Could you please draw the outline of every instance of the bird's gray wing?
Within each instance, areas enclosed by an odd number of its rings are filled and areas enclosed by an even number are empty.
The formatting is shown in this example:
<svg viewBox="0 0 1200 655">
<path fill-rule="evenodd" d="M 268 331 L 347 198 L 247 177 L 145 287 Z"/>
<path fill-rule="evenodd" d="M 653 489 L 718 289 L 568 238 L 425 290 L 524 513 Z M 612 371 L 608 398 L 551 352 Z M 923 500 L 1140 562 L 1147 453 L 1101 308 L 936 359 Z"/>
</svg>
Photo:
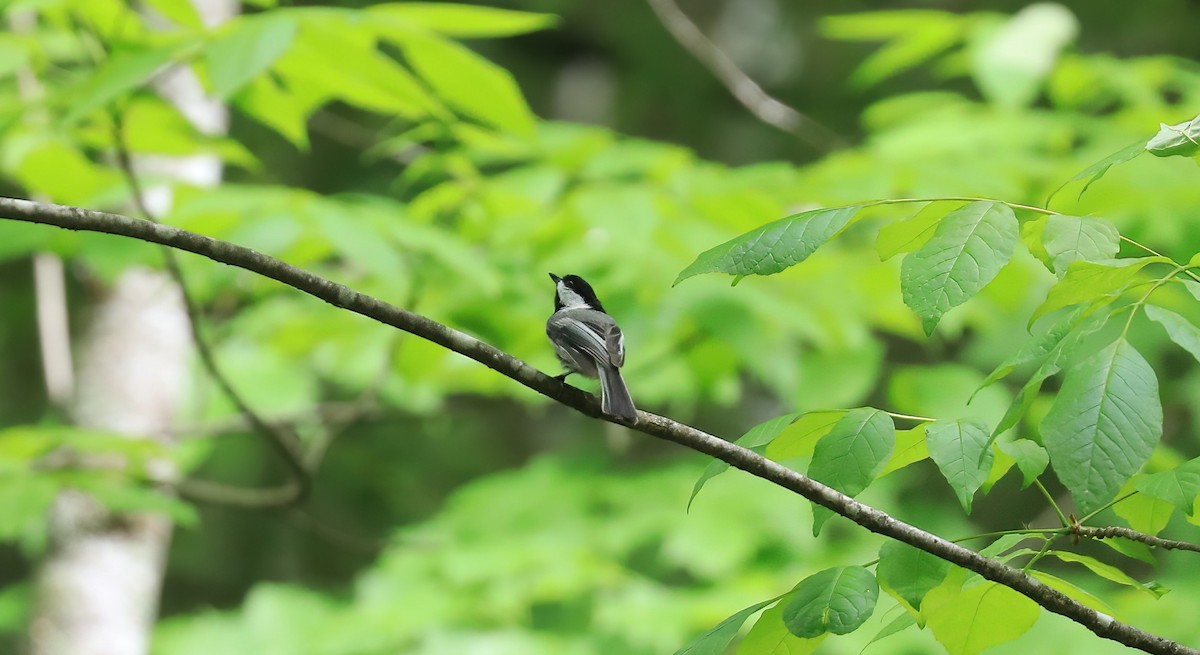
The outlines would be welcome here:
<svg viewBox="0 0 1200 655">
<path fill-rule="evenodd" d="M 606 334 L 605 343 L 609 359 L 614 367 L 623 367 L 625 354 L 623 333 L 617 325 L 613 323 Z"/>
<path fill-rule="evenodd" d="M 612 319 L 600 313 L 589 310 L 580 311 L 563 311 L 552 315 L 548 322 L 548 331 L 554 331 L 559 340 L 590 356 L 595 362 L 604 363 L 611 361 L 606 338 L 610 327 L 590 314 L 597 314 L 607 319 L 611 325 Z"/>
</svg>

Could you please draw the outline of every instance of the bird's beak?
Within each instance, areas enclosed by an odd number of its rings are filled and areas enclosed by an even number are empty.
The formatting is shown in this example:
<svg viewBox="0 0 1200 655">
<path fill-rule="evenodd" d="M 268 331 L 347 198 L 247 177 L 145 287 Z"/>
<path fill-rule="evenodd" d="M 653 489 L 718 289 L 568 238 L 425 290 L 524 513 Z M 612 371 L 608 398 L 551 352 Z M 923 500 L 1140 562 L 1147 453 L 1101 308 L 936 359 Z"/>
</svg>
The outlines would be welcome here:
<svg viewBox="0 0 1200 655">
<path fill-rule="evenodd" d="M 550 278 L 557 284 L 557 283 L 561 281 L 560 277 L 553 273 L 549 273 Z"/>
</svg>

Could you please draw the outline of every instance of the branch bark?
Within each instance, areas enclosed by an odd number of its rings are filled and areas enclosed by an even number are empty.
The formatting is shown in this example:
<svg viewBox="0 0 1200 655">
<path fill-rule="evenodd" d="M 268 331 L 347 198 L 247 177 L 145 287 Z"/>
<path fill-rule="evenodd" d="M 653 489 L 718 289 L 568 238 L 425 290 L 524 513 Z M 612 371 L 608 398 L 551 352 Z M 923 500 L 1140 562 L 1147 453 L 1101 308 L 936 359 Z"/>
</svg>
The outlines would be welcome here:
<svg viewBox="0 0 1200 655">
<path fill-rule="evenodd" d="M 790 106 L 768 94 L 723 51 L 704 34 L 673 0 L 648 0 L 649 6 L 676 41 L 711 72 L 743 106 L 763 122 L 785 132 L 791 133 L 821 151 L 833 150 L 842 144 L 842 138 L 828 128 Z"/>
<path fill-rule="evenodd" d="M 334 305 L 421 337 L 468 357 L 533 390 L 589 416 L 612 421 L 600 413 L 597 398 L 546 375 L 526 363 L 460 331 L 323 278 L 256 251 L 172 227 L 115 214 L 11 198 L 0 198 L 0 216 L 22 221 L 123 236 L 177 248 L 268 277 Z M 847 518 L 870 531 L 904 542 L 1020 592 L 1047 610 L 1065 616 L 1099 636 L 1150 653 L 1165 655 L 1200 655 L 1199 650 L 1147 632 L 1086 607 L 1018 570 L 906 523 L 742 447 L 666 417 L 639 410 L 635 430 L 723 460 L 733 466 L 792 491 Z"/>
</svg>

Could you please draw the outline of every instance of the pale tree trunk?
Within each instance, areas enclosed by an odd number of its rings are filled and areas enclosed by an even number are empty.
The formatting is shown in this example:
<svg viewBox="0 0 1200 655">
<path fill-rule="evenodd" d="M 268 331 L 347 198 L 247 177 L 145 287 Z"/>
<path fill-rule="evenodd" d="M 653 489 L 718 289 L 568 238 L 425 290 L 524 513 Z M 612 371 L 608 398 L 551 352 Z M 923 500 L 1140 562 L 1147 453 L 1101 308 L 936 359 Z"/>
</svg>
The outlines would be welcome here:
<svg viewBox="0 0 1200 655">
<path fill-rule="evenodd" d="M 29 655 L 147 655 L 156 614 L 172 524 L 162 515 L 114 515 L 80 492 L 67 492 L 56 500 L 50 518 L 51 544 L 37 578 L 35 603 L 28 629 Z M 184 398 L 191 351 L 191 329 L 181 290 L 166 273 L 134 267 L 124 271 L 98 307 L 84 339 L 73 411 L 75 422 L 82 427 L 120 433 L 135 438 L 169 441 L 172 424 Z M 224 106 L 205 97 L 202 87 L 189 69 L 175 69 L 156 86 L 198 129 L 211 135 L 226 132 L 228 118 Z M 213 155 L 183 158 L 145 157 L 133 161 L 139 173 L 167 174 L 197 185 L 217 185 L 221 176 L 221 161 Z M 209 26 L 228 20 L 237 10 L 237 0 L 192 0 Z M 147 188 L 144 202 L 156 215 L 167 211 L 172 201 L 169 187 Z"/>
</svg>

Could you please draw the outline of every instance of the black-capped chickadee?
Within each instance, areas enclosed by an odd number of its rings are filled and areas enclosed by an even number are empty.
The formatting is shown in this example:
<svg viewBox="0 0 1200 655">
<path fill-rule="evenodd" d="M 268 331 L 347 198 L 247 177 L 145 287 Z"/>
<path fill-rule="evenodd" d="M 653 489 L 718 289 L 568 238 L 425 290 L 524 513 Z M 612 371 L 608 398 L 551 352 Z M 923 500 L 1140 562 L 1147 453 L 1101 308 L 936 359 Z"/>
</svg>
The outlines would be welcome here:
<svg viewBox="0 0 1200 655">
<path fill-rule="evenodd" d="M 637 412 L 619 369 L 624 364 L 624 343 L 623 334 L 613 318 L 606 313 L 591 286 L 577 275 L 557 276 L 551 272 L 550 276 L 556 284 L 555 311 L 547 320 L 546 331 L 559 359 L 568 370 L 557 379 L 564 380 L 571 372 L 594 378 L 599 377 L 601 385 L 601 407 L 604 414 L 632 424 L 636 422 Z"/>
</svg>

